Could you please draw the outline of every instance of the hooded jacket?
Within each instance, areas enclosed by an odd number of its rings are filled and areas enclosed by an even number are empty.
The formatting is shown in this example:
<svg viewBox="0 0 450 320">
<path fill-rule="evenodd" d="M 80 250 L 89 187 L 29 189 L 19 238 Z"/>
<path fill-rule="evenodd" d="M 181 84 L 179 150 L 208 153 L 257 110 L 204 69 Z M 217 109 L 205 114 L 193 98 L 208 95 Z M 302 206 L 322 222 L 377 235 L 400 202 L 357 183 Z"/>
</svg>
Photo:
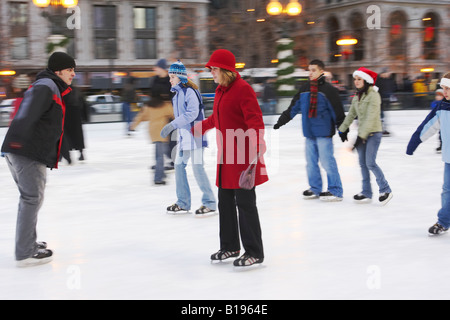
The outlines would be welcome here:
<svg viewBox="0 0 450 320">
<path fill-rule="evenodd" d="M 358 136 L 363 139 L 366 140 L 372 132 L 382 132 L 382 127 L 380 115 L 381 109 L 381 98 L 379 93 L 375 90 L 373 86 L 370 86 L 366 93 L 362 94 L 360 100 L 357 94 L 353 99 L 348 113 L 343 123 L 339 128 L 339 131 L 344 132 L 348 129 L 355 118 L 358 118 Z"/>
<path fill-rule="evenodd" d="M 204 111 L 201 107 L 201 97 L 199 92 L 195 89 L 180 82 L 180 83 L 170 89 L 175 94 L 172 98 L 173 112 L 175 118 L 171 123 L 174 128 L 178 130 L 178 144 L 179 150 L 192 150 L 208 146 L 207 145 L 206 137 L 200 137 L 196 138 L 192 135 L 191 130 L 195 122 L 205 120 Z"/>
<path fill-rule="evenodd" d="M 450 163 L 450 145 L 446 138 L 450 136 L 450 102 L 445 99 L 439 102 L 438 106 L 431 111 L 412 136 L 407 147 L 407 154 L 412 155 L 421 143 L 425 141 L 438 132 L 441 131 L 442 142 L 442 160 L 446 163 Z"/>
<path fill-rule="evenodd" d="M 23 156 L 42 163 L 51 168 L 57 168 L 58 164 L 62 140 L 64 131 L 65 105 L 63 97 L 71 91 L 71 88 L 51 70 L 47 69 L 38 74 L 36 80 L 25 93 L 18 111 L 11 123 L 4 140 L 1 151 L 5 153 L 11 153 Z"/>
</svg>

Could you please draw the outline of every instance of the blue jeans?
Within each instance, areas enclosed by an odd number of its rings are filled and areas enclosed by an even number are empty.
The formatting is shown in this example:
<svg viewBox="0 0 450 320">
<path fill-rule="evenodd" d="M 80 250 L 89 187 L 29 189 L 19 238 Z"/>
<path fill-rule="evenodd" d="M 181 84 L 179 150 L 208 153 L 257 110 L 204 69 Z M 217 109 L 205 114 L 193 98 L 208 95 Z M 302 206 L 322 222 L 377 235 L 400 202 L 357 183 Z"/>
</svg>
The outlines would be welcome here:
<svg viewBox="0 0 450 320">
<path fill-rule="evenodd" d="M 166 176 L 164 172 L 164 157 L 168 152 L 168 143 L 166 142 L 158 141 L 154 143 L 155 145 L 155 158 L 156 162 L 155 169 L 154 182 L 159 182 L 163 181 Z"/>
<path fill-rule="evenodd" d="M 189 160 L 192 156 L 192 165 L 194 176 L 200 189 L 203 193 L 202 200 L 202 205 L 212 210 L 216 210 L 216 201 L 207 175 L 204 169 L 203 162 L 203 148 L 190 150 L 179 150 L 175 162 L 175 168 L 176 188 L 177 200 L 176 204 L 180 207 L 186 210 L 191 210 L 191 194 L 186 172 L 186 167 Z"/>
<path fill-rule="evenodd" d="M 450 163 L 445 163 L 444 174 L 444 179 L 443 190 L 441 196 L 442 208 L 439 210 L 438 215 L 438 223 L 445 227 L 445 228 L 449 228 L 450 226 Z"/>
<path fill-rule="evenodd" d="M 371 186 L 370 177 L 370 171 L 372 171 L 376 178 L 376 181 L 379 187 L 379 193 L 390 193 L 391 191 L 390 187 L 384 176 L 383 172 L 377 164 L 376 161 L 377 152 L 381 141 L 382 136 L 382 132 L 376 132 L 369 136 L 365 143 L 361 143 L 356 147 L 359 157 L 359 163 L 361 168 L 362 176 L 362 188 L 363 186 L 362 194 L 368 198 L 372 198 L 373 194 Z"/>
<path fill-rule="evenodd" d="M 305 147 L 307 167 L 307 173 L 311 191 L 318 195 L 322 192 L 322 179 L 319 164 L 319 159 L 322 166 L 325 170 L 327 174 L 328 189 L 327 190 L 337 197 L 343 197 L 343 190 L 341 181 L 336 161 L 334 157 L 334 150 L 332 138 L 324 137 L 318 137 L 316 138 L 306 138 L 306 143 Z"/>
<path fill-rule="evenodd" d="M 122 106 L 122 110 L 123 120 L 126 122 L 127 126 L 127 131 L 131 130 L 130 129 L 131 120 L 131 107 L 130 109 L 131 104 L 128 102 L 123 102 Z"/>
</svg>

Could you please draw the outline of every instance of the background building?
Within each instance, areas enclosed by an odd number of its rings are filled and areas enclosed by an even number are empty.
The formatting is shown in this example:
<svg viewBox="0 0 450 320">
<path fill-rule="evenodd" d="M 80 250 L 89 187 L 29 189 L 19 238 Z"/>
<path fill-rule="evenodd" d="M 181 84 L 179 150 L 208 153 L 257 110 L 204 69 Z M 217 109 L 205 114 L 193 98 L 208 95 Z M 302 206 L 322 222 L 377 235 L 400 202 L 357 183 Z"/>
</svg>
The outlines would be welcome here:
<svg viewBox="0 0 450 320">
<path fill-rule="evenodd" d="M 74 56 L 77 62 L 78 85 L 91 86 L 90 79 L 114 78 L 120 77 L 124 74 L 132 72 L 134 77 L 148 77 L 149 72 L 159 59 L 164 58 L 170 60 L 181 58 L 185 64 L 192 65 L 207 59 L 209 53 L 207 40 L 208 0 L 177 1 L 173 0 L 160 1 L 136 0 L 79 0 L 77 7 L 68 11 L 63 8 L 48 7 L 44 9 L 36 7 L 31 0 L 1 0 L 0 5 L 1 20 L 0 24 L 0 60 L 1 68 L 12 68 L 18 73 L 30 73 L 38 71 L 45 67 L 50 49 L 56 49 L 62 38 L 68 53 Z M 63 38 L 53 37 L 62 34 Z"/>
</svg>

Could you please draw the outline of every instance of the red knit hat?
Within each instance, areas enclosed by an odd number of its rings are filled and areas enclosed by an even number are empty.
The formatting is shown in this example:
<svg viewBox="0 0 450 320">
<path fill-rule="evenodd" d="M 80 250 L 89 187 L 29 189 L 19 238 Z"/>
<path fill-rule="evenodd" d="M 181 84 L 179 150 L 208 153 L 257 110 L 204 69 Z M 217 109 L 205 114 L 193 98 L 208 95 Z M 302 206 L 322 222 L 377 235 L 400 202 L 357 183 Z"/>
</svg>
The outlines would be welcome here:
<svg viewBox="0 0 450 320">
<path fill-rule="evenodd" d="M 234 72 L 236 72 L 235 68 L 236 62 L 235 57 L 232 52 L 229 51 L 225 49 L 219 49 L 215 51 L 214 51 L 211 56 L 207 64 L 206 63 L 206 68 L 217 67 Z"/>
<path fill-rule="evenodd" d="M 353 73 L 353 77 L 358 76 L 365 80 L 367 83 L 371 84 L 375 84 L 377 79 L 378 74 L 375 72 L 366 68 L 362 67 L 361 67 Z"/>
</svg>

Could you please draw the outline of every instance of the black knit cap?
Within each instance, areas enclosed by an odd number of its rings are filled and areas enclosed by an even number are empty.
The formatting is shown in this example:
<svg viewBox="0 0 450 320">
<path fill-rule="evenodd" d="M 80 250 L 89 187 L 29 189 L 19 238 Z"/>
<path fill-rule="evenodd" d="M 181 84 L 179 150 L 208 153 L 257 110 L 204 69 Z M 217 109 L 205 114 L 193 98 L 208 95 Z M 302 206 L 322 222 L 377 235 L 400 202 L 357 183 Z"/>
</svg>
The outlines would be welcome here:
<svg viewBox="0 0 450 320">
<path fill-rule="evenodd" d="M 76 67 L 76 65 L 75 61 L 71 56 L 64 52 L 55 52 L 49 57 L 48 64 L 48 68 L 53 72 Z"/>
</svg>

